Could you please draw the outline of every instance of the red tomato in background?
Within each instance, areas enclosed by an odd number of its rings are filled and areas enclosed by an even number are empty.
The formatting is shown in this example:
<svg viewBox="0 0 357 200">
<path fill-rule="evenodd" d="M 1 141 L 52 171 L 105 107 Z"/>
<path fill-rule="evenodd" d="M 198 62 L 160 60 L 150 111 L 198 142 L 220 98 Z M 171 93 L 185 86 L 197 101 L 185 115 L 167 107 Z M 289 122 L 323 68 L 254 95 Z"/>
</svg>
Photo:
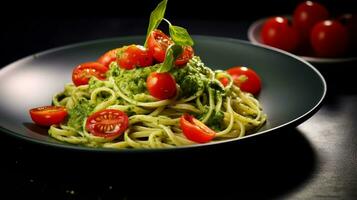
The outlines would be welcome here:
<svg viewBox="0 0 357 200">
<path fill-rule="evenodd" d="M 86 62 L 88 63 L 83 63 L 79 65 L 75 68 L 74 69 L 72 73 L 72 80 L 73 82 L 76 86 L 88 84 L 89 79 L 93 76 L 97 77 L 98 79 L 102 80 L 106 79 L 105 74 L 108 70 L 108 68 L 102 64 L 97 62 Z"/>
<path fill-rule="evenodd" d="M 261 34 L 261 38 L 263 43 L 283 50 L 292 52 L 293 51 L 297 48 L 299 42 L 299 38 L 298 33 L 290 24 L 288 19 L 284 17 L 275 17 L 267 20 L 264 24 L 262 28 Z"/>
<path fill-rule="evenodd" d="M 203 123 L 192 116 L 186 113 L 180 117 L 180 126 L 185 136 L 190 140 L 199 143 L 205 143 L 210 141 L 214 138 L 216 133 L 211 129 L 208 127 Z"/>
<path fill-rule="evenodd" d="M 151 95 L 156 98 L 162 100 L 171 98 L 175 96 L 177 91 L 176 86 L 176 82 L 173 76 L 168 72 L 161 73 L 153 72 L 148 76 L 147 80 L 146 85 L 147 83 L 147 88 L 150 94 Z"/>
<path fill-rule="evenodd" d="M 185 46 L 183 50 L 183 52 L 175 61 L 175 65 L 177 66 L 181 66 L 186 65 L 189 60 L 194 56 L 194 52 L 192 47 L 190 46 Z"/>
<path fill-rule="evenodd" d="M 347 51 L 348 43 L 348 32 L 346 28 L 341 23 L 336 20 L 326 20 L 316 24 L 313 28 L 311 34 L 311 43 L 314 50 L 317 56 L 326 57 L 337 57 L 343 55 Z"/>
<path fill-rule="evenodd" d="M 44 106 L 42 107 L 34 108 L 29 111 L 31 117 L 34 122 L 39 125 L 44 126 L 49 126 L 63 122 L 67 115 L 68 114 L 66 108 L 61 106 Z"/>
<path fill-rule="evenodd" d="M 165 56 L 167 48 L 172 44 L 173 44 L 173 42 L 169 36 L 168 36 L 160 30 L 156 29 L 157 30 L 152 31 L 148 37 L 147 44 L 147 46 L 150 52 L 153 57 L 157 62 L 161 63 L 165 60 Z"/>
<path fill-rule="evenodd" d="M 301 3 L 295 8 L 293 15 L 293 25 L 295 29 L 299 31 L 301 37 L 301 41 L 308 42 L 309 37 L 312 29 L 315 24 L 319 22 L 328 18 L 329 14 L 328 10 L 321 4 L 314 2 L 310 1 L 306 1 Z"/>
<path fill-rule="evenodd" d="M 149 66 L 153 64 L 153 58 L 151 54 L 150 55 L 149 50 L 142 46 L 138 45 L 130 45 L 123 50 L 117 59 L 117 61 L 120 67 L 126 69 L 132 69 L 136 67 L 144 67 Z"/>
<path fill-rule="evenodd" d="M 118 49 L 114 49 L 107 52 L 100 57 L 97 61 L 98 62 L 109 68 L 110 63 L 114 61 L 116 61 L 117 57 L 117 53 L 120 48 L 116 48 Z"/>
<path fill-rule="evenodd" d="M 126 130 L 129 125 L 129 121 L 128 117 L 123 111 L 112 109 L 106 109 L 94 113 L 87 118 L 86 124 L 86 128 L 89 132 L 95 136 L 102 137 L 112 140 L 120 136 Z"/>
<path fill-rule="evenodd" d="M 249 68 L 240 66 L 236 66 L 238 67 L 233 67 L 227 70 L 228 73 L 232 76 L 234 84 L 238 86 L 242 91 L 252 93 L 250 94 L 256 95 L 260 92 L 261 88 L 261 80 L 258 74 L 253 70 Z"/>
<path fill-rule="evenodd" d="M 346 13 L 338 17 L 338 21 L 343 25 L 345 26 L 349 34 L 349 39 L 350 47 L 355 48 L 357 48 L 357 14 Z"/>
</svg>

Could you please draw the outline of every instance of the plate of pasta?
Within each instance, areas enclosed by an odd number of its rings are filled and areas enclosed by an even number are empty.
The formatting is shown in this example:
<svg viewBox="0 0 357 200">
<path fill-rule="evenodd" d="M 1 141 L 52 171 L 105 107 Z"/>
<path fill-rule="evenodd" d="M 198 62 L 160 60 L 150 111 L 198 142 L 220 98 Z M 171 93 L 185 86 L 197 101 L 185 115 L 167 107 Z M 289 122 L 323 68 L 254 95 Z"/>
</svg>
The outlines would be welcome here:
<svg viewBox="0 0 357 200">
<path fill-rule="evenodd" d="M 135 149 L 163 149 L 188 148 L 235 142 L 276 131 L 286 127 L 293 127 L 306 120 L 318 110 L 326 93 L 326 84 L 321 74 L 310 64 L 293 55 L 277 50 L 259 46 L 235 39 L 205 36 L 190 36 L 186 29 L 171 24 L 168 20 L 163 18 L 167 1 L 162 1 L 152 13 L 156 18 L 151 16 L 147 36 L 132 36 L 91 41 L 52 49 L 26 57 L 5 67 L 0 71 L 1 111 L 0 130 L 16 137 L 38 143 L 62 148 L 93 151 L 131 151 Z M 161 20 L 169 23 L 170 34 L 166 34 L 158 29 Z"/>
</svg>

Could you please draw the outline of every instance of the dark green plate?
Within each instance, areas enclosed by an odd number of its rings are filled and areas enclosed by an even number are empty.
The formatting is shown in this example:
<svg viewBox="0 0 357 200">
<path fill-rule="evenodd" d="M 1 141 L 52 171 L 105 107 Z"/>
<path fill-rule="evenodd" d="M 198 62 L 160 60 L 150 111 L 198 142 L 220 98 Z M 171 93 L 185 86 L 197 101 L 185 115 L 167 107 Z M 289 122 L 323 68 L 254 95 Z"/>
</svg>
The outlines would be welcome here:
<svg viewBox="0 0 357 200">
<path fill-rule="evenodd" d="M 261 102 L 264 110 L 268 117 L 267 123 L 259 132 L 240 139 L 234 139 L 217 143 L 213 145 L 223 145 L 228 142 L 241 142 L 248 138 L 253 139 L 260 135 L 275 132 L 283 128 L 294 127 L 311 117 L 319 108 L 326 93 L 326 84 L 324 79 L 314 67 L 296 56 L 267 48 L 256 46 L 246 42 L 233 39 L 202 36 L 195 36 L 195 53 L 210 67 L 216 69 L 225 69 L 233 66 L 242 65 L 252 67 L 261 76 L 263 83 L 263 88 L 258 98 Z M 28 111 L 31 108 L 50 104 L 53 94 L 63 90 L 65 83 L 71 82 L 71 75 L 73 67 L 80 63 L 96 60 L 101 54 L 110 49 L 124 45 L 133 44 L 143 44 L 144 38 L 139 36 L 92 41 L 53 49 L 24 58 L 5 67 L 0 72 L 0 93 L 1 97 L 0 106 L 0 127 L 1 131 L 25 140 L 41 144 L 70 149 L 94 151 L 119 151 L 110 149 L 96 149 L 62 143 L 50 138 L 47 134 L 47 129 L 32 124 Z M 200 146 L 211 146 L 211 144 L 205 144 L 179 148 L 194 148 Z M 132 150 L 123 150 L 120 152 L 127 152 Z M 148 150 L 133 150 L 136 151 L 146 151 Z M 149 150 L 153 151 L 163 151 L 161 150 Z"/>
</svg>

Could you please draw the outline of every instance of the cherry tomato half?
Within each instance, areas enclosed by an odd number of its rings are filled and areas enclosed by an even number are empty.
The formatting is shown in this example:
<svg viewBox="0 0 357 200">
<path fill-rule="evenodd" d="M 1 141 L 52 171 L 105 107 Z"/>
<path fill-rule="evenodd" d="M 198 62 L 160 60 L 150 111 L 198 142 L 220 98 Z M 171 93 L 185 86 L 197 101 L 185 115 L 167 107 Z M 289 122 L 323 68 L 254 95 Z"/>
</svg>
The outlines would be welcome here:
<svg viewBox="0 0 357 200">
<path fill-rule="evenodd" d="M 148 37 L 147 47 L 154 58 L 157 62 L 161 63 L 165 60 L 165 56 L 167 48 L 173 43 L 169 36 L 168 36 L 160 30 L 156 29 L 157 30 L 152 31 Z"/>
<path fill-rule="evenodd" d="M 293 16 L 293 22 L 294 28 L 300 32 L 301 37 L 301 41 L 306 41 L 307 43 L 312 29 L 315 24 L 323 20 L 327 19 L 329 15 L 328 11 L 323 5 L 316 2 L 308 1 L 306 1 L 301 3 L 295 8 Z"/>
<path fill-rule="evenodd" d="M 208 127 L 203 123 L 192 116 L 186 113 L 180 117 L 180 126 L 185 136 L 190 140 L 199 143 L 204 143 L 209 142 L 214 138 L 216 133 L 211 129 Z"/>
<path fill-rule="evenodd" d="M 105 109 L 107 110 L 102 110 L 94 113 L 87 118 L 86 125 L 86 130 L 88 131 L 95 136 L 102 137 L 112 140 L 118 137 L 128 128 L 129 122 L 128 116 L 122 111 L 113 109 Z"/>
<path fill-rule="evenodd" d="M 289 20 L 285 17 L 275 17 L 267 20 L 264 24 L 262 28 L 261 35 L 262 42 L 265 44 L 288 51 L 292 52 L 293 51 L 297 48 L 299 42 L 299 38 L 298 33 L 290 24 Z"/>
<path fill-rule="evenodd" d="M 42 107 L 34 108 L 29 110 L 30 115 L 33 121 L 37 124 L 43 126 L 50 126 L 54 124 L 58 124 L 64 121 L 68 113 L 67 112 L 66 108 L 61 106 L 44 106 Z"/>
<path fill-rule="evenodd" d="M 116 48 L 118 49 L 113 49 L 107 52 L 100 57 L 97 61 L 98 62 L 109 68 L 110 63 L 114 61 L 116 61 L 117 57 L 117 53 L 120 48 Z"/>
<path fill-rule="evenodd" d="M 335 20 L 325 20 L 315 25 L 311 33 L 311 43 L 314 50 L 317 55 L 323 57 L 335 57 L 343 55 L 346 51 L 348 46 L 348 32 L 346 28 L 339 22 Z"/>
<path fill-rule="evenodd" d="M 117 60 L 119 66 L 125 69 L 132 69 L 136 67 L 144 67 L 152 65 L 153 61 L 153 57 L 145 47 L 138 45 L 130 45 L 123 50 L 119 56 Z"/>
<path fill-rule="evenodd" d="M 89 79 L 93 76 L 97 77 L 98 79 L 102 80 L 106 79 L 105 74 L 108 70 L 109 69 L 102 64 L 97 62 L 86 62 L 88 63 L 83 63 L 74 68 L 72 75 L 72 80 L 73 82 L 76 86 L 88 84 Z"/>
<path fill-rule="evenodd" d="M 176 92 L 176 82 L 173 76 L 168 72 L 161 73 L 153 72 L 148 76 L 147 80 L 146 85 L 147 83 L 147 88 L 150 94 L 151 95 L 156 98 L 162 100 L 171 98 L 175 96 Z"/>
<path fill-rule="evenodd" d="M 183 49 L 183 53 L 176 59 L 175 64 L 177 66 L 181 66 L 186 65 L 189 60 L 194 56 L 194 52 L 192 47 L 190 46 L 185 46 Z"/>
<path fill-rule="evenodd" d="M 236 66 L 238 67 L 233 67 L 227 70 L 228 73 L 232 76 L 234 84 L 238 86 L 243 91 L 251 93 L 254 95 L 257 95 L 261 89 L 261 80 L 257 73 L 253 70 L 249 68 L 240 66 Z"/>
</svg>

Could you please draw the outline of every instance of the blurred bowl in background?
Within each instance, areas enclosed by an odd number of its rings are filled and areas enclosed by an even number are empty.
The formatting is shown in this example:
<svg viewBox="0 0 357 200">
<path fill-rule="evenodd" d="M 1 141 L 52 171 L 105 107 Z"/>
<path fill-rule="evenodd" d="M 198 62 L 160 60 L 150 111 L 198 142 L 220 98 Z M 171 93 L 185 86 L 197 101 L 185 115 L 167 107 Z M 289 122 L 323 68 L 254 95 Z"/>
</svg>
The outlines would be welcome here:
<svg viewBox="0 0 357 200">
<path fill-rule="evenodd" d="M 313 64 L 318 64 L 316 65 L 322 66 L 331 64 L 346 63 L 357 61 L 357 56 L 351 56 L 335 58 L 325 58 L 308 56 L 304 56 L 298 55 L 300 57 L 309 62 Z M 269 46 L 264 44 L 263 45 L 260 34 L 264 23 L 269 17 L 265 18 L 263 18 L 253 22 L 250 26 L 248 30 L 248 40 L 254 44 L 265 46 Z"/>
</svg>

